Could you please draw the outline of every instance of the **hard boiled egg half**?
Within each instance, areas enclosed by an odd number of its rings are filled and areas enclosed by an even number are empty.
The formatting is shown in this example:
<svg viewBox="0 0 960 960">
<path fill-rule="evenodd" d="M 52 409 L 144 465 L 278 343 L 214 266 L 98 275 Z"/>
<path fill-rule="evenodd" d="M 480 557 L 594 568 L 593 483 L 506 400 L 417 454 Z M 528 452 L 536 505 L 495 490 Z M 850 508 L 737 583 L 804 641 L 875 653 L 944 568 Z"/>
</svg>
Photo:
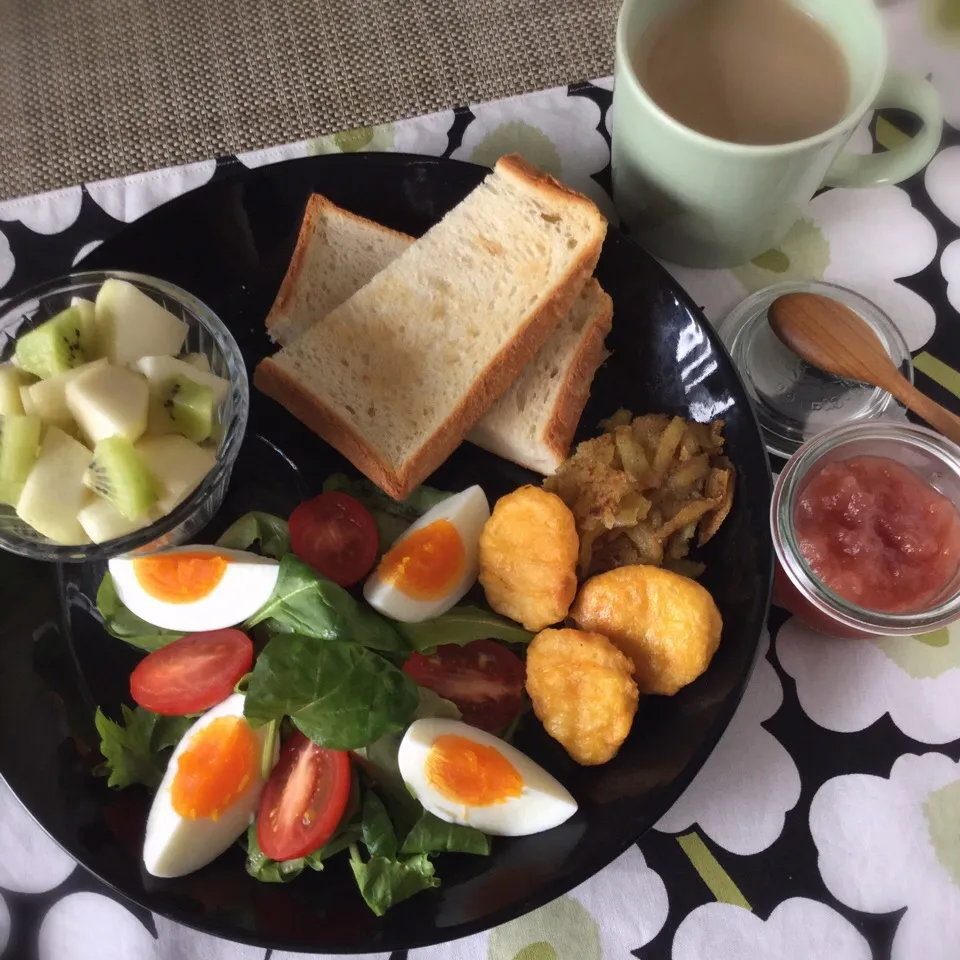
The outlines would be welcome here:
<svg viewBox="0 0 960 960">
<path fill-rule="evenodd" d="M 183 876 L 211 862 L 243 834 L 256 810 L 264 783 L 262 776 L 262 757 L 267 726 L 255 731 L 243 716 L 244 695 L 234 694 L 210 710 L 194 723 L 174 750 L 150 811 L 147 823 L 143 854 L 144 865 L 150 874 L 163 878 Z"/>
<path fill-rule="evenodd" d="M 263 606 L 270 597 L 277 582 L 279 567 L 278 561 L 248 552 L 193 544 L 148 555 L 111 558 L 108 565 L 119 600 L 134 614 L 154 626 L 175 631 L 194 632 L 222 629 L 242 622 Z"/>
<path fill-rule="evenodd" d="M 418 622 L 438 616 L 451 608 L 466 594 L 476 580 L 479 570 L 479 544 L 481 532 L 490 515 L 489 505 L 481 487 L 475 485 L 442 501 L 422 516 L 388 550 L 364 586 L 364 596 L 369 604 L 384 615 L 402 622 Z"/>
<path fill-rule="evenodd" d="M 411 724 L 401 742 L 398 759 L 401 776 L 424 808 L 446 822 L 468 825 L 488 834 L 506 836 L 519 836 L 538 833 L 560 825 L 577 811 L 577 802 L 559 782 L 524 754 L 497 737 L 458 721 L 439 719 L 420 719 Z"/>
</svg>

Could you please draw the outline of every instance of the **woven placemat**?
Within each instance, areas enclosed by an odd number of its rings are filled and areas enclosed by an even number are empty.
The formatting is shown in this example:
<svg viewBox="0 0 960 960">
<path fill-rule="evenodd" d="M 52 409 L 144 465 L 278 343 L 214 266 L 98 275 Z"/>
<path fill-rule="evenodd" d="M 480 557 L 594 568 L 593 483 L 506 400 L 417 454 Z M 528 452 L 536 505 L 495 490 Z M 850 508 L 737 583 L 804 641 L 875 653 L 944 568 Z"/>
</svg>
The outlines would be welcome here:
<svg viewBox="0 0 960 960">
<path fill-rule="evenodd" d="M 0 0 L 0 199 L 268 146 L 610 74 L 618 0 Z"/>
</svg>

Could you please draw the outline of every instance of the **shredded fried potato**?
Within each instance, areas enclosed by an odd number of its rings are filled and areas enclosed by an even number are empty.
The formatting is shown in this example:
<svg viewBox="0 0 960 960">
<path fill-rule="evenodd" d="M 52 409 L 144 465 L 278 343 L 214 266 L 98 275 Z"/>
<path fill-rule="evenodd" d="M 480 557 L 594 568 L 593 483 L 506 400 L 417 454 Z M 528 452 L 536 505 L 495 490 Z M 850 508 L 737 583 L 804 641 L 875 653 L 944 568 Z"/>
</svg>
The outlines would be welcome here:
<svg viewBox="0 0 960 960">
<path fill-rule="evenodd" d="M 691 578 L 701 575 L 703 564 L 687 559 L 693 538 L 702 546 L 715 535 L 731 510 L 735 483 L 734 467 L 724 455 L 723 420 L 703 424 L 661 414 L 634 416 L 628 410 L 620 410 L 601 424 L 605 432 L 599 437 L 582 442 L 554 476 L 544 480 L 544 489 L 556 493 L 574 513 L 580 542 L 577 571 L 580 578 L 634 563 L 661 566 Z"/>
</svg>

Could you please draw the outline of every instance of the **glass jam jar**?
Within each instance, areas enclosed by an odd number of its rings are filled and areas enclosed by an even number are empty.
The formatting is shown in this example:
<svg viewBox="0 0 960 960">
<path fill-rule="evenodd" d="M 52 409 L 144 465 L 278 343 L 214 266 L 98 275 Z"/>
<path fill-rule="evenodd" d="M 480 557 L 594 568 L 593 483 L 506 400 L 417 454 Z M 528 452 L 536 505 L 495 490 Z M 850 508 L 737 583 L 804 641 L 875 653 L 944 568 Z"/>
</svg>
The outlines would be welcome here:
<svg viewBox="0 0 960 960">
<path fill-rule="evenodd" d="M 832 591 L 814 572 L 801 551 L 796 526 L 798 503 L 809 483 L 829 464 L 861 457 L 886 458 L 907 466 L 960 510 L 960 448 L 932 430 L 904 422 L 876 421 L 846 424 L 829 429 L 803 445 L 788 462 L 777 481 L 771 505 L 771 528 L 777 561 L 774 584 L 774 602 L 786 608 L 810 628 L 827 635 L 846 638 L 917 635 L 938 629 L 960 618 L 960 566 L 923 609 L 897 613 L 866 609 Z"/>
</svg>

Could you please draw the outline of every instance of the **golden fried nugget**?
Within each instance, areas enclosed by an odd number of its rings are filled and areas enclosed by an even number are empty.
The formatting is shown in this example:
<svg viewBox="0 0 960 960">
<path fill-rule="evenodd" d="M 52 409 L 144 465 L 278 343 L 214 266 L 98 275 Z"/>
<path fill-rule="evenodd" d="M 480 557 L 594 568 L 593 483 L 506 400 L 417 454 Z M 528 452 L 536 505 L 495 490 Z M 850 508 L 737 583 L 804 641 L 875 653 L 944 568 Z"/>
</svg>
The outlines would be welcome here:
<svg viewBox="0 0 960 960">
<path fill-rule="evenodd" d="M 696 679 L 706 670 L 719 644 L 722 627 L 722 618 L 710 593 L 695 581 L 667 570 L 645 565 L 624 566 L 595 576 L 584 583 L 570 613 L 580 628 L 603 633 L 632 660 L 640 692 L 671 695 Z"/>
<path fill-rule="evenodd" d="M 571 511 L 557 495 L 528 484 L 500 498 L 483 530 L 480 541 L 480 583 L 493 610 L 522 624 L 527 630 L 536 631 L 560 621 L 566 616 L 577 590 L 576 566 L 579 543 L 574 517 Z"/>
<path fill-rule="evenodd" d="M 613 758 L 629 733 L 637 707 L 639 695 L 630 660 L 602 634 L 566 628 L 542 630 L 533 640 L 528 649 L 526 665 L 526 689 L 531 699 L 535 713 L 549 735 L 559 742 L 573 759 L 581 765 L 603 764 Z"/>
</svg>

